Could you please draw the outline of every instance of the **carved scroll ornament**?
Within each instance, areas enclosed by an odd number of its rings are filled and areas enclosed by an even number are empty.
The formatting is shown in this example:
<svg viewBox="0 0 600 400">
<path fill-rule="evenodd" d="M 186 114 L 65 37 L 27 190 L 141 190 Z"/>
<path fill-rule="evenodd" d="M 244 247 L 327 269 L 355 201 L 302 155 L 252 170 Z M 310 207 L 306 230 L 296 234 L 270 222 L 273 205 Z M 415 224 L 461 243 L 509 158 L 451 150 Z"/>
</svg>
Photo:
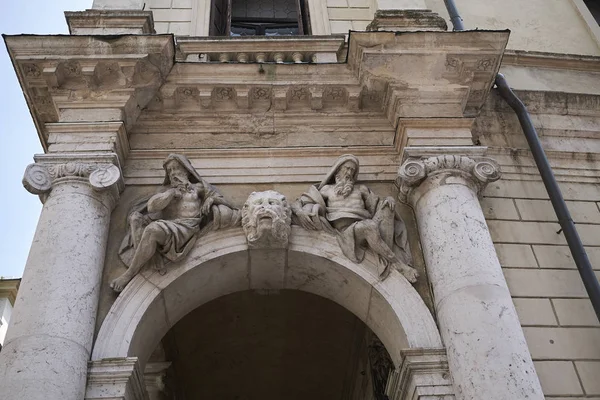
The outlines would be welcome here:
<svg viewBox="0 0 600 400">
<path fill-rule="evenodd" d="M 397 182 L 399 189 L 399 198 L 403 201 L 407 201 L 409 194 L 413 188 L 417 187 L 427 178 L 442 174 L 453 175 L 464 178 L 467 183 L 471 185 L 478 194 L 486 187 L 488 183 L 496 181 L 501 177 L 500 167 L 494 159 L 484 157 L 474 158 L 458 155 L 441 155 L 427 158 L 409 158 L 399 169 Z"/>
<path fill-rule="evenodd" d="M 116 184 L 121 178 L 120 170 L 117 166 L 110 164 L 94 164 L 74 162 L 70 162 L 62 164 L 31 164 L 26 168 L 22 182 L 26 190 L 33 194 L 42 195 L 46 194 L 50 192 L 54 183 L 60 179 L 67 178 L 87 178 L 90 185 L 97 190 L 101 190 L 106 189 Z"/>
</svg>

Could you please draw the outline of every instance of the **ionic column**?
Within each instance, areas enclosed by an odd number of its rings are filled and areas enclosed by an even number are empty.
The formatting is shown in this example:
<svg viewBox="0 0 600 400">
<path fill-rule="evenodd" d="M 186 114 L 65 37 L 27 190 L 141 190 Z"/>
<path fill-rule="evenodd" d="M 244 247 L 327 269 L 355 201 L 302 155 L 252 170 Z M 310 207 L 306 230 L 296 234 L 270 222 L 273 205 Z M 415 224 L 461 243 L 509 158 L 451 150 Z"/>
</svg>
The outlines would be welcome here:
<svg viewBox="0 0 600 400">
<path fill-rule="evenodd" d="M 543 395 L 525 339 L 478 199 L 478 193 L 489 183 L 500 178 L 499 166 L 492 159 L 450 155 L 408 160 L 400 167 L 398 181 L 401 199 L 411 204 L 415 212 L 428 275 L 434 292 L 434 302 L 442 337 L 444 341 L 457 399 L 471 400 L 544 399 Z"/>
<path fill-rule="evenodd" d="M 32 193 L 40 195 L 44 204 L 29 254 L 4 348 L 0 354 L 0 387 L 3 400 L 44 400 L 48 399 L 82 400 L 84 396 L 88 362 L 91 350 L 111 211 L 118 197 L 119 168 L 114 165 L 88 161 L 83 162 L 53 155 L 37 157 L 41 162 L 28 165 L 23 180 L 24 187 Z M 10 235 L 10 227 L 5 227 L 6 233 Z"/>
</svg>

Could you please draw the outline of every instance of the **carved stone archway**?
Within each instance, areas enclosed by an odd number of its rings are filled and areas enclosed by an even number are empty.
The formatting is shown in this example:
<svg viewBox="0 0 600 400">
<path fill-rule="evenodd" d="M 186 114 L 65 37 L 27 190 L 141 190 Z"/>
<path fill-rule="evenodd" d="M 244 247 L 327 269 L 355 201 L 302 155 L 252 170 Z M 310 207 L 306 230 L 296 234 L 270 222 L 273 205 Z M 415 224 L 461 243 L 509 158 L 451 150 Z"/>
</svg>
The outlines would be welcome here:
<svg viewBox="0 0 600 400">
<path fill-rule="evenodd" d="M 146 271 L 134 278 L 114 303 L 102 325 L 95 343 L 89 375 L 86 399 L 100 399 L 101 386 L 114 370 L 121 378 L 123 399 L 144 399 L 141 376 L 147 360 L 162 338 L 176 322 L 193 310 L 214 299 L 232 293 L 247 290 L 272 290 L 285 289 L 298 290 L 318 295 L 338 303 L 361 319 L 381 340 L 387 349 L 398 372 L 404 371 L 405 376 L 390 389 L 396 399 L 406 398 L 395 394 L 403 391 L 397 386 L 416 385 L 414 376 L 424 369 L 415 369 L 415 348 L 431 361 L 435 358 L 433 373 L 440 377 L 436 384 L 451 390 L 448 375 L 440 372 L 440 368 L 447 371 L 445 356 L 439 352 L 443 346 L 434 319 L 418 293 L 399 272 L 394 271 L 382 282 L 376 275 L 376 258 L 369 254 L 361 264 L 355 264 L 344 257 L 333 236 L 324 233 L 310 232 L 294 226 L 288 249 L 248 249 L 246 238 L 241 229 L 231 229 L 207 234 L 183 262 L 170 265 L 165 276 L 153 271 Z"/>
</svg>

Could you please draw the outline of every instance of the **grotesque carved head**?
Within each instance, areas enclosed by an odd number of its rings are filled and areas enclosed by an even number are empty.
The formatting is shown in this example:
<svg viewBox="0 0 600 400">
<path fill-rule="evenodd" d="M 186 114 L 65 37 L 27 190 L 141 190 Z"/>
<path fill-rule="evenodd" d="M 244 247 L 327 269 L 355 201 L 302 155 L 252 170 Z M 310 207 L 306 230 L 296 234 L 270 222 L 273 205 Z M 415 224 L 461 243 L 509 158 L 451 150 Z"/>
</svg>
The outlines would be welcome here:
<svg viewBox="0 0 600 400">
<path fill-rule="evenodd" d="M 242 225 L 247 237 L 248 243 L 250 247 L 259 248 L 286 248 L 291 230 L 291 209 L 284 195 L 275 191 L 269 190 L 267 191 L 251 193 L 244 205 L 242 211 Z"/>
</svg>

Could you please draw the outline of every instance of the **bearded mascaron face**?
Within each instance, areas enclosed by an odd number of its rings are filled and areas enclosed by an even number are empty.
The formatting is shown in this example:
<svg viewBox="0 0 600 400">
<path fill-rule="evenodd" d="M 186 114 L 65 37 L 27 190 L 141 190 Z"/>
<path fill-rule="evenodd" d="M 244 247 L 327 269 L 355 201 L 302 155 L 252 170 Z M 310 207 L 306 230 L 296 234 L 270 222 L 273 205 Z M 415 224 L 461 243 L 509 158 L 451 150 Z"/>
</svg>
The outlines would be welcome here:
<svg viewBox="0 0 600 400">
<path fill-rule="evenodd" d="M 356 171 L 356 165 L 351 161 L 347 161 L 341 165 L 335 175 L 335 183 L 334 190 L 335 194 L 340 195 L 346 197 L 351 193 L 354 185 L 354 179 Z"/>
<path fill-rule="evenodd" d="M 249 244 L 257 246 L 273 246 L 280 247 L 287 244 L 288 239 L 291 228 L 291 211 L 284 196 L 277 192 L 273 191 L 265 191 L 251 194 L 245 204 L 242 211 L 242 224 Z"/>
<path fill-rule="evenodd" d="M 176 187 L 189 185 L 189 173 L 180 163 L 175 160 L 172 160 L 167 163 L 165 167 L 168 174 L 171 182 L 171 186 Z"/>
</svg>

